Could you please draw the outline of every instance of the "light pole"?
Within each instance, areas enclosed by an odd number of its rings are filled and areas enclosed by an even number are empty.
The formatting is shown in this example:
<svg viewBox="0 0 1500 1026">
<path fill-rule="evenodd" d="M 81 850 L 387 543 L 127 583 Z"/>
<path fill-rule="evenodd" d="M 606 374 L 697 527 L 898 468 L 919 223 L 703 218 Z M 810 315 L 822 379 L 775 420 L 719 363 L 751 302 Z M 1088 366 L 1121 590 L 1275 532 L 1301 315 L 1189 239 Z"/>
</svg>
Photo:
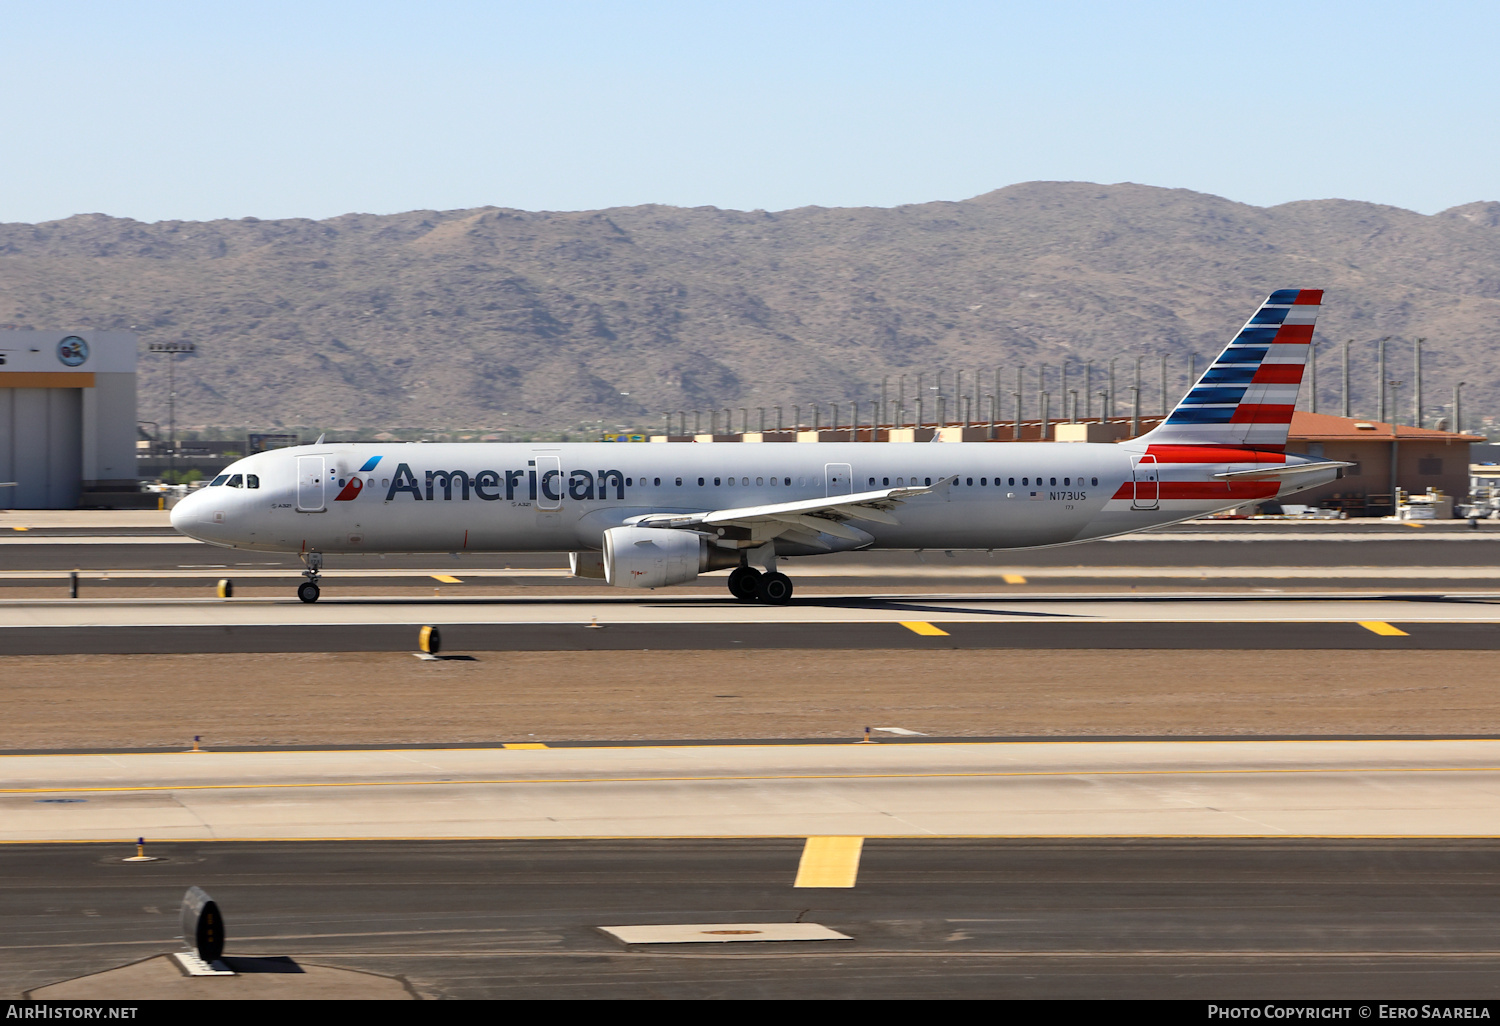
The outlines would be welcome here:
<svg viewBox="0 0 1500 1026">
<path fill-rule="evenodd" d="M 176 483 L 173 479 L 175 475 L 175 359 L 180 354 L 196 354 L 196 347 L 194 342 L 167 342 L 163 343 L 149 343 L 148 352 L 167 354 L 169 366 L 169 461 L 168 477 L 169 483 Z"/>
<path fill-rule="evenodd" d="M 1398 440 L 1399 428 L 1397 417 L 1393 415 L 1390 422 L 1392 430 L 1390 461 L 1390 474 L 1392 515 L 1399 516 L 1400 504 L 1400 491 L 1398 482 L 1399 472 L 1399 455 Z M 1399 389 L 1405 382 L 1394 379 L 1388 382 L 1393 391 L 1392 411 L 1399 411 Z"/>
<path fill-rule="evenodd" d="M 1344 339 L 1344 417 L 1349 420 L 1349 344 L 1356 339 Z"/>
<path fill-rule="evenodd" d="M 1311 411 L 1315 415 L 1318 411 L 1318 395 L 1316 351 L 1314 342 L 1309 342 L 1309 352 L 1308 356 L 1310 371 Z"/>
<path fill-rule="evenodd" d="M 1453 430 L 1457 433 L 1462 433 L 1461 402 L 1461 389 L 1467 383 L 1460 381 L 1455 384 L 1453 388 Z"/>
<path fill-rule="evenodd" d="M 1414 416 L 1413 423 L 1415 427 L 1420 428 L 1425 427 L 1425 419 L 1423 415 L 1422 349 L 1425 339 L 1420 337 L 1415 341 L 1414 350 Z"/>
</svg>

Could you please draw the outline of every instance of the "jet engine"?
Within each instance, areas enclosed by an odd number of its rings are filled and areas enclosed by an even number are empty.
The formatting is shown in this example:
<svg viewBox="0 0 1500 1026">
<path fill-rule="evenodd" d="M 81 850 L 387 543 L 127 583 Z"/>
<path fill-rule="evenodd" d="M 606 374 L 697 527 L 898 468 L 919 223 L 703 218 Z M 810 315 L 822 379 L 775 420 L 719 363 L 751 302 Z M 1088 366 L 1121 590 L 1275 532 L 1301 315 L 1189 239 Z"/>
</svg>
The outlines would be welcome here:
<svg viewBox="0 0 1500 1026">
<path fill-rule="evenodd" d="M 653 588 L 692 581 L 699 573 L 740 565 L 736 551 L 721 549 L 694 532 L 659 528 L 619 527 L 604 531 L 602 560 L 606 580 L 613 586 L 636 588 Z"/>
</svg>

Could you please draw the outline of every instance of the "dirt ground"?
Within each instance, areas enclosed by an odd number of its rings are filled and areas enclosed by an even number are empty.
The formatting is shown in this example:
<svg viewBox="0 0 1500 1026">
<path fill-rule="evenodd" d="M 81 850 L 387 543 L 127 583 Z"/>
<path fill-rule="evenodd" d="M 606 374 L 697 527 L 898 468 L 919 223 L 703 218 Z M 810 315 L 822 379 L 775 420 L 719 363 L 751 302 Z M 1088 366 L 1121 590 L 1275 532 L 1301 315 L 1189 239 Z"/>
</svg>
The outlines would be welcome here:
<svg viewBox="0 0 1500 1026">
<path fill-rule="evenodd" d="M 480 653 L 474 661 L 421 662 L 408 654 L 270 654 L 0 657 L 0 750 L 185 747 L 196 733 L 210 746 L 497 742 L 582 740 L 854 737 L 868 726 L 897 726 L 938 736 L 1053 735 L 1500 734 L 1500 694 L 1488 652 L 1268 651 L 752 651 Z"/>
</svg>

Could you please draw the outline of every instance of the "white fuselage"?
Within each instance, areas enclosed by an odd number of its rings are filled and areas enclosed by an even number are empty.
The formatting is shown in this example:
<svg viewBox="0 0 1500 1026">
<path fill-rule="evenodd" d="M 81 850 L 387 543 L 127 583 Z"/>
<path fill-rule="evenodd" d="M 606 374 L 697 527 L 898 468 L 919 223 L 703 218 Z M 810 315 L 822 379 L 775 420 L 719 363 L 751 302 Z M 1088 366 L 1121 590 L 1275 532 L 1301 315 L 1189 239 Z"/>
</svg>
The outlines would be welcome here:
<svg viewBox="0 0 1500 1026">
<path fill-rule="evenodd" d="M 553 444 L 324 444 L 269 451 L 237 461 L 220 475 L 233 482 L 197 490 L 173 508 L 172 522 L 179 530 L 203 541 L 237 548 L 284 552 L 571 551 L 600 549 L 604 532 L 642 514 L 736 509 L 907 485 L 934 485 L 955 476 L 954 484 L 905 500 L 886 522 L 851 520 L 868 541 L 829 536 L 776 543 L 776 555 L 789 556 L 856 548 L 1009 548 L 1064 544 L 1131 532 L 1285 494 L 1332 480 L 1334 472 L 1302 473 L 1293 483 L 1217 479 L 1215 473 L 1256 467 L 1257 453 L 1238 449 L 1205 450 L 1215 460 L 1144 456 L 1146 446 L 1080 443 L 997 444 L 975 443 Z M 1286 463 L 1318 462 L 1288 454 Z M 244 487 L 253 474 L 259 487 Z"/>
</svg>

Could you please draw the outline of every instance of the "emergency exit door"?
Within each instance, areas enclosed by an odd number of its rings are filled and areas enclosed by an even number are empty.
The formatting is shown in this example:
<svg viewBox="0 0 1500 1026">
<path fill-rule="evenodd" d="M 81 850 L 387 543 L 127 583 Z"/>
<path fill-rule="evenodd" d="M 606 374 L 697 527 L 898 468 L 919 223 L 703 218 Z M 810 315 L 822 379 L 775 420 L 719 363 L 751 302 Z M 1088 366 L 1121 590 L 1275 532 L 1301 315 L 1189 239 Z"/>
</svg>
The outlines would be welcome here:
<svg viewBox="0 0 1500 1026">
<path fill-rule="evenodd" d="M 845 464 L 826 464 L 825 469 L 825 474 L 828 496 L 847 495 L 852 493 L 852 480 L 851 465 Z"/>
</svg>

